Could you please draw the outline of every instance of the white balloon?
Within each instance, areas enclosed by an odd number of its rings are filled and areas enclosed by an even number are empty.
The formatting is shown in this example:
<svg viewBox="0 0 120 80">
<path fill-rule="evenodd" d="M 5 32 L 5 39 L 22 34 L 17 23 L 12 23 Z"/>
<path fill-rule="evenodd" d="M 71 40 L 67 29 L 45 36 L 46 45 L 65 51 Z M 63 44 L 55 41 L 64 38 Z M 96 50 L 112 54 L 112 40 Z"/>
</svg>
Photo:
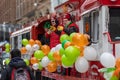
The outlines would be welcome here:
<svg viewBox="0 0 120 80">
<path fill-rule="evenodd" d="M 95 60 L 97 57 L 97 51 L 95 50 L 96 49 L 90 46 L 86 46 L 88 47 L 85 47 L 84 52 L 84 57 L 88 60 Z"/>
<path fill-rule="evenodd" d="M 39 65 L 40 64 L 36 63 L 32 65 L 32 68 L 35 70 L 37 70 Z"/>
<path fill-rule="evenodd" d="M 89 68 L 89 64 L 87 60 L 83 57 L 78 57 L 75 63 L 75 68 L 78 72 L 83 73 L 87 72 Z"/>
<path fill-rule="evenodd" d="M 56 51 L 54 46 L 50 51 L 51 52 L 55 52 Z"/>
<path fill-rule="evenodd" d="M 32 47 L 34 51 L 38 50 L 40 48 L 38 44 L 34 44 Z"/>
<path fill-rule="evenodd" d="M 101 54 L 103 55 L 100 56 L 100 61 L 103 66 L 107 68 L 112 67 L 116 66 L 115 65 L 115 58 L 111 53 L 105 52 Z"/>
<path fill-rule="evenodd" d="M 46 56 L 44 56 L 41 61 L 41 65 L 44 67 L 46 67 L 50 61 L 48 57 Z"/>
<path fill-rule="evenodd" d="M 28 44 L 25 46 L 28 52 L 29 51 L 31 50 L 31 46 L 32 45 Z"/>
<path fill-rule="evenodd" d="M 62 46 L 63 45 L 60 44 L 56 45 L 55 50 L 55 51 L 59 51 Z"/>
</svg>

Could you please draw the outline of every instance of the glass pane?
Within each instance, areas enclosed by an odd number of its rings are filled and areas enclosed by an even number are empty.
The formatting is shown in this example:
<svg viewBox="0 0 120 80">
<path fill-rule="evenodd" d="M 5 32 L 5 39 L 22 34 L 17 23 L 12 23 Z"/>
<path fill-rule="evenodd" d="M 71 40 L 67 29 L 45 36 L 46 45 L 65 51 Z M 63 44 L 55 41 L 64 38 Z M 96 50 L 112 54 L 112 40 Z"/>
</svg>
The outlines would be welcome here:
<svg viewBox="0 0 120 80">
<path fill-rule="evenodd" d="M 110 16 L 109 29 L 109 31 L 112 41 L 120 41 L 120 8 L 110 8 L 109 10 Z"/>
</svg>

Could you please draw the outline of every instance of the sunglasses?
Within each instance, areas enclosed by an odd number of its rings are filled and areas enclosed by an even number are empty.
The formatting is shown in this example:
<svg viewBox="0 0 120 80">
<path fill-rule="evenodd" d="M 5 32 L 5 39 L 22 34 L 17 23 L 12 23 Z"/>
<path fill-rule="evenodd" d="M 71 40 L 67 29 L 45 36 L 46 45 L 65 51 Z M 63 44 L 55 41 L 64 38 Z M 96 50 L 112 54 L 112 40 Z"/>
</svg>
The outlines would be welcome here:
<svg viewBox="0 0 120 80">
<path fill-rule="evenodd" d="M 54 22 L 56 21 L 52 21 L 50 22 Z"/>
</svg>

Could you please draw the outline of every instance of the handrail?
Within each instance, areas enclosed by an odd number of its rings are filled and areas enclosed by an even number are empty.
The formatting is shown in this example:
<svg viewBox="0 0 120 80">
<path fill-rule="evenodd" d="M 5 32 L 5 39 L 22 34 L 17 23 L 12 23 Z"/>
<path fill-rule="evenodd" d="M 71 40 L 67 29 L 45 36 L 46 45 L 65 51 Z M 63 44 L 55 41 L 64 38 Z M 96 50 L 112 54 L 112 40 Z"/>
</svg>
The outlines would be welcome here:
<svg viewBox="0 0 120 80">
<path fill-rule="evenodd" d="M 111 44 L 116 44 L 120 43 L 120 41 L 112 41 L 110 36 L 109 32 L 106 32 L 102 34 L 106 34 L 108 38 L 108 40 L 110 43 Z"/>
</svg>

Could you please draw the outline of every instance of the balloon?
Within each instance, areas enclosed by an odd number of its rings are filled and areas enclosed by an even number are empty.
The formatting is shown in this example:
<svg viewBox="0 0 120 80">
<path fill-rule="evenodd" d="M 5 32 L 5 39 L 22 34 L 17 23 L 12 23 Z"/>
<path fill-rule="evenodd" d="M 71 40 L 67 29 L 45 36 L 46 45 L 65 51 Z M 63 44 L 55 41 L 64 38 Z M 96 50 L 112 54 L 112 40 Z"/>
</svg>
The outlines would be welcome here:
<svg viewBox="0 0 120 80">
<path fill-rule="evenodd" d="M 78 57 L 75 63 L 75 68 L 78 72 L 83 73 L 87 72 L 89 68 L 89 64 L 87 60 L 83 57 Z"/>
<path fill-rule="evenodd" d="M 10 51 L 9 47 L 8 49 L 7 47 L 5 50 L 6 53 L 9 53 Z"/>
<path fill-rule="evenodd" d="M 10 49 L 10 45 L 11 44 L 7 43 L 5 44 L 5 48 L 6 48 Z"/>
<path fill-rule="evenodd" d="M 73 45 L 72 44 L 72 43 L 68 41 L 68 43 L 67 41 L 64 45 L 64 48 L 66 48 Z"/>
<path fill-rule="evenodd" d="M 61 61 L 61 54 L 60 56 L 59 51 L 55 51 L 53 54 L 54 59 L 57 61 Z"/>
<path fill-rule="evenodd" d="M 85 34 L 75 33 L 72 38 L 72 43 L 78 46 L 85 46 L 89 44 L 88 39 L 83 35 Z"/>
<path fill-rule="evenodd" d="M 37 59 L 41 59 L 45 56 L 43 52 L 44 51 L 38 50 L 36 52 L 35 50 L 34 57 L 36 57 Z"/>
<path fill-rule="evenodd" d="M 31 57 L 30 61 L 32 65 L 33 64 L 40 62 L 35 58 L 35 57 Z"/>
<path fill-rule="evenodd" d="M 59 51 L 62 46 L 60 45 L 62 44 L 58 44 L 57 46 L 56 44 L 55 51 Z"/>
<path fill-rule="evenodd" d="M 48 57 L 46 56 L 44 56 L 41 61 L 41 65 L 44 67 L 46 67 L 50 61 Z"/>
<path fill-rule="evenodd" d="M 70 40 L 72 43 L 72 37 L 73 37 L 75 33 L 76 32 L 70 34 Z"/>
<path fill-rule="evenodd" d="M 85 47 L 84 52 L 84 57 L 88 60 L 95 60 L 97 57 L 97 53 L 96 49 L 90 46 L 86 46 L 88 47 Z"/>
<path fill-rule="evenodd" d="M 27 39 L 23 39 L 22 42 L 23 45 L 25 46 L 29 43 Z"/>
<path fill-rule="evenodd" d="M 30 51 L 31 50 L 31 46 L 32 45 L 28 44 L 24 47 L 28 50 L 26 51 Z"/>
<path fill-rule="evenodd" d="M 34 51 L 38 50 L 40 48 L 38 44 L 34 44 L 32 47 Z"/>
<path fill-rule="evenodd" d="M 27 50 L 25 47 L 22 47 L 21 50 L 21 54 L 26 54 Z"/>
<path fill-rule="evenodd" d="M 45 45 L 41 46 L 41 49 L 44 53 L 46 56 L 50 51 L 50 47 L 48 45 Z"/>
<path fill-rule="evenodd" d="M 61 47 L 59 51 L 60 55 L 62 56 L 65 52 L 65 50 Z"/>
<path fill-rule="evenodd" d="M 53 48 L 51 48 L 50 52 L 55 52 L 56 51 L 54 46 Z"/>
<path fill-rule="evenodd" d="M 104 67 L 109 68 L 110 67 L 114 67 L 115 65 L 115 58 L 111 53 L 105 52 L 101 54 L 103 55 L 100 56 L 100 62 Z"/>
<path fill-rule="evenodd" d="M 32 47 L 35 43 L 36 42 L 32 39 L 31 40 L 30 38 L 29 43 Z"/>
<path fill-rule="evenodd" d="M 69 36 L 66 34 L 64 34 L 60 36 L 60 40 L 61 44 L 64 40 L 70 40 Z"/>
<path fill-rule="evenodd" d="M 36 63 L 32 65 L 32 68 L 35 70 L 37 70 L 39 65 L 40 64 Z"/>
<path fill-rule="evenodd" d="M 108 73 L 105 72 L 103 76 L 105 79 L 106 80 L 111 80 L 112 74 L 113 76 L 113 71 Z"/>
<path fill-rule="evenodd" d="M 119 68 L 115 70 L 113 74 L 113 76 L 119 77 L 120 75 L 120 68 Z"/>
<path fill-rule="evenodd" d="M 115 68 L 120 68 L 120 58 L 117 58 L 115 66 L 117 67 Z"/>
<path fill-rule="evenodd" d="M 66 57 L 68 57 L 70 59 L 74 59 L 80 55 L 80 50 L 77 48 L 73 46 L 70 46 L 65 49 L 65 53 Z"/>
<path fill-rule="evenodd" d="M 44 69 L 43 68 L 41 64 L 41 61 L 38 66 L 38 69 L 40 70 Z"/>
<path fill-rule="evenodd" d="M 42 44 L 39 40 L 35 40 L 35 44 L 38 44 L 39 46 L 40 48 Z"/>
<path fill-rule="evenodd" d="M 62 47 L 64 48 L 65 43 L 69 41 L 68 40 L 64 40 L 62 43 Z"/>
<path fill-rule="evenodd" d="M 28 67 L 29 65 L 30 64 L 28 59 L 24 59 L 25 62 Z"/>
<path fill-rule="evenodd" d="M 10 61 L 10 59 L 8 58 L 6 59 L 5 60 L 5 64 L 8 65 Z"/>
<path fill-rule="evenodd" d="M 49 60 L 54 61 L 53 52 L 49 52 L 48 55 Z"/>
<path fill-rule="evenodd" d="M 60 60 L 62 60 L 62 64 L 67 67 L 69 67 L 73 65 L 75 61 L 76 60 L 71 59 L 73 60 L 68 59 L 65 55 L 62 55 L 62 59 Z"/>
<path fill-rule="evenodd" d="M 110 80 L 119 80 L 118 77 L 114 76 L 112 76 Z"/>
<path fill-rule="evenodd" d="M 57 69 L 57 63 L 55 62 L 50 62 L 49 64 L 48 62 L 47 70 L 50 72 L 55 72 Z"/>
</svg>

